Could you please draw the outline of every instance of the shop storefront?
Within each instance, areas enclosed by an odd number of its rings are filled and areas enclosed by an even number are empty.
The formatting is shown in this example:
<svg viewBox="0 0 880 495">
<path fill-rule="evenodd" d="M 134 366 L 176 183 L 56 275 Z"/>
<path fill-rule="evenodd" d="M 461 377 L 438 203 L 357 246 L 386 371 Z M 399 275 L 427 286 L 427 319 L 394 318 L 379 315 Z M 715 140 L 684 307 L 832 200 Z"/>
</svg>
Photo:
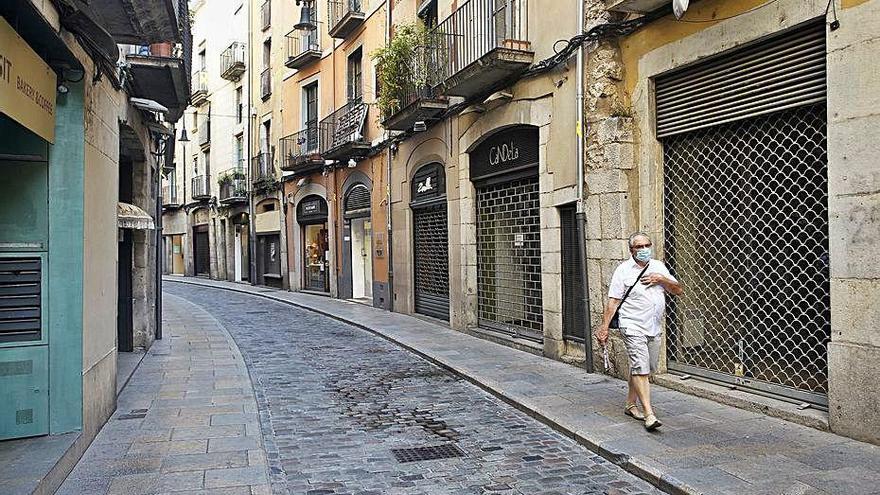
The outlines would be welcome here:
<svg viewBox="0 0 880 495">
<path fill-rule="evenodd" d="M 543 340 L 542 274 L 538 166 L 538 128 L 530 126 L 517 126 L 499 132 L 489 137 L 470 153 L 470 176 L 476 190 L 477 278 L 477 317 L 479 326 L 537 341 Z"/>
<path fill-rule="evenodd" d="M 663 146 L 665 195 L 665 249 L 667 263 L 687 289 L 684 295 L 673 300 L 667 319 L 669 368 L 823 406 L 827 404 L 828 378 L 827 345 L 831 337 L 829 251 L 825 25 L 820 22 L 656 78 L 657 136 Z"/>
<path fill-rule="evenodd" d="M 302 251 L 302 289 L 324 293 L 330 293 L 329 272 L 329 251 L 328 206 L 324 198 L 317 195 L 311 195 L 302 199 L 297 206 L 297 221 L 300 226 L 301 235 L 300 244 Z"/>
<path fill-rule="evenodd" d="M 343 230 L 343 276 L 348 284 L 346 293 L 340 293 L 344 297 L 361 301 L 373 305 L 373 273 L 372 244 L 373 238 L 371 214 L 371 190 L 364 182 L 358 182 L 353 184 L 346 189 L 343 204 L 343 215 L 344 223 Z"/>
<path fill-rule="evenodd" d="M 411 206 L 413 219 L 413 270 L 414 308 L 416 313 L 449 321 L 449 258 L 448 221 L 445 172 L 442 164 L 434 163 L 420 167 L 414 175 L 411 182 Z"/>
</svg>

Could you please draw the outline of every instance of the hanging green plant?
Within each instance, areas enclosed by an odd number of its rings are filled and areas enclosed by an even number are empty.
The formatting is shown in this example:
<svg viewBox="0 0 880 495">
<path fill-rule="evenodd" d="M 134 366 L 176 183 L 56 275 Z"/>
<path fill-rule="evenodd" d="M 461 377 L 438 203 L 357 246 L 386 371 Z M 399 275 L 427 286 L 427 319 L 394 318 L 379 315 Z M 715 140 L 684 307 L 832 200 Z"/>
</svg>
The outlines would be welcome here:
<svg viewBox="0 0 880 495">
<path fill-rule="evenodd" d="M 388 44 L 372 52 L 371 57 L 376 63 L 378 86 L 377 104 L 384 118 L 388 118 L 410 102 L 404 102 L 404 97 L 428 85 L 427 53 L 430 51 L 432 34 L 421 23 L 413 22 L 395 26 L 395 34 Z"/>
</svg>

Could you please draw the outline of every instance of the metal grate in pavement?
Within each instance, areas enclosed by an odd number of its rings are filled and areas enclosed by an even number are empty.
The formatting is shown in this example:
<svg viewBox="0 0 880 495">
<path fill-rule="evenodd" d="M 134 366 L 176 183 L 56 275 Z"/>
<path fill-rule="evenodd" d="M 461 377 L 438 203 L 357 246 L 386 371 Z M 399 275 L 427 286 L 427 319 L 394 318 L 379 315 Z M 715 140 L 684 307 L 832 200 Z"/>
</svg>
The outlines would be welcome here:
<svg viewBox="0 0 880 495">
<path fill-rule="evenodd" d="M 453 444 L 444 444 L 442 445 L 423 447 L 396 449 L 391 450 L 398 462 L 403 463 L 461 457 L 465 455 L 463 451 Z"/>
</svg>

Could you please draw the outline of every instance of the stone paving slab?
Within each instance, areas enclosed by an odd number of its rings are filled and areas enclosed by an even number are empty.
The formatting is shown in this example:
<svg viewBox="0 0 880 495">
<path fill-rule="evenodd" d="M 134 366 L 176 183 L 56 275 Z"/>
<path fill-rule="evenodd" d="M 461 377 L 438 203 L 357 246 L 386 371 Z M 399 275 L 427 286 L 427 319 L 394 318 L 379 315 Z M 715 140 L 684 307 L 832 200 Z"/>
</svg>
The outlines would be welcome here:
<svg viewBox="0 0 880 495">
<path fill-rule="evenodd" d="M 224 494 L 261 495 L 270 493 L 267 462 L 259 434 L 248 436 L 248 429 L 259 431 L 256 401 L 247 368 L 235 343 L 223 327 L 209 314 L 197 306 L 171 295 L 165 295 L 163 320 L 165 339 L 156 341 L 133 374 L 118 399 L 117 409 L 58 491 L 59 495 L 91 495 Z"/>
<path fill-rule="evenodd" d="M 347 322 L 386 338 L 458 374 L 566 434 L 629 471 L 671 493 L 768 494 L 828 495 L 840 493 L 857 494 L 880 494 L 880 447 L 660 387 L 654 386 L 656 409 L 666 425 L 656 432 L 647 433 L 640 424 L 622 414 L 626 383 L 614 378 L 587 374 L 579 368 L 480 339 L 421 319 L 332 298 L 225 282 L 168 277 L 164 280 L 220 288 L 276 300 Z"/>
</svg>

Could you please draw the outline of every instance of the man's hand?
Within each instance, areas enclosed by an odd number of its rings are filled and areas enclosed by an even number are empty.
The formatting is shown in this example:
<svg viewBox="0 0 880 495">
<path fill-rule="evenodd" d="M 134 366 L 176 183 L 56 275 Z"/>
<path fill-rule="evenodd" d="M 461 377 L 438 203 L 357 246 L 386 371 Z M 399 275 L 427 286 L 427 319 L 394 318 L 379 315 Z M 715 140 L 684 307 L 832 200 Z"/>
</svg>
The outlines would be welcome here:
<svg viewBox="0 0 880 495">
<path fill-rule="evenodd" d="M 608 334 L 609 332 L 608 327 L 604 325 L 600 325 L 596 331 L 596 335 L 597 339 L 600 344 L 604 345 L 608 338 Z"/>
<path fill-rule="evenodd" d="M 661 285 L 667 282 L 667 279 L 662 275 L 655 273 L 650 273 L 652 274 L 645 275 L 640 279 L 641 283 L 649 287 L 656 285 L 661 284 Z"/>
</svg>

